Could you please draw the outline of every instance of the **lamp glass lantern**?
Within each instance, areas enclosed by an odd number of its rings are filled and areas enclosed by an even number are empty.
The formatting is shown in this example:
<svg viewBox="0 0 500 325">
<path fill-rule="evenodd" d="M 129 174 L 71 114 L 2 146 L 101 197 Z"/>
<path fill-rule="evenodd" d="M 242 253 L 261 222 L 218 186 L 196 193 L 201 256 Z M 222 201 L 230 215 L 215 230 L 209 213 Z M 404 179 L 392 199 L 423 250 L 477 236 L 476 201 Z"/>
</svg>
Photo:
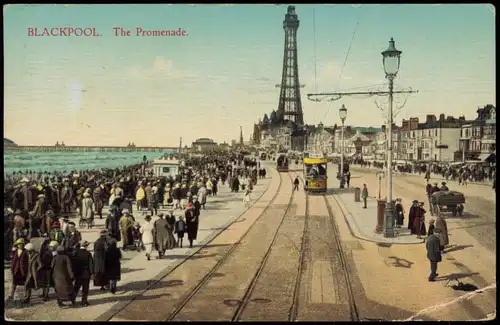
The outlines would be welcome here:
<svg viewBox="0 0 500 325">
<path fill-rule="evenodd" d="M 344 121 L 346 119 L 347 115 L 347 109 L 343 103 L 342 106 L 339 110 L 339 115 L 342 121 Z"/>
<path fill-rule="evenodd" d="M 395 48 L 395 42 L 392 37 L 389 42 L 389 46 L 388 49 L 382 52 L 383 58 L 383 64 L 386 76 L 392 76 L 392 77 L 396 76 L 399 70 L 400 64 L 400 59 L 402 52 Z"/>
</svg>

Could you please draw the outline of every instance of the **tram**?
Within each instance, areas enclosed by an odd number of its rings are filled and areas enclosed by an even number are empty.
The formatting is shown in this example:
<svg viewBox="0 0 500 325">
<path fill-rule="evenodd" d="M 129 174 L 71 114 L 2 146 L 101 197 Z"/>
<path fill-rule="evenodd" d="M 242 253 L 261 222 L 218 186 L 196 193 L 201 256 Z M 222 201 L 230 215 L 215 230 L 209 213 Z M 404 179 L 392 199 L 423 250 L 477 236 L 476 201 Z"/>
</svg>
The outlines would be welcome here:
<svg viewBox="0 0 500 325">
<path fill-rule="evenodd" d="M 284 153 L 280 153 L 277 159 L 277 168 L 278 172 L 288 172 L 289 170 L 289 163 L 287 155 Z"/>
<path fill-rule="evenodd" d="M 326 192 L 327 188 L 327 165 L 328 161 L 327 158 L 304 158 L 303 162 L 304 168 L 304 175 L 305 189 L 310 193 L 322 193 Z"/>
</svg>

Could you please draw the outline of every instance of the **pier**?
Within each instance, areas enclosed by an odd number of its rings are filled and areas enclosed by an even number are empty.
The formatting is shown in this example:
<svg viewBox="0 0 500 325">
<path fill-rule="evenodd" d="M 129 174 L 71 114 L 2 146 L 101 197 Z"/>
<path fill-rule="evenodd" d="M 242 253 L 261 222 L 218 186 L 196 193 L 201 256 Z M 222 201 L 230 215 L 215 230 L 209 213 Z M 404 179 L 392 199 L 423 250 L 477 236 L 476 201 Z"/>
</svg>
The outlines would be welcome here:
<svg viewBox="0 0 500 325">
<path fill-rule="evenodd" d="M 4 149 L 5 152 L 19 151 L 34 152 L 158 152 L 173 151 L 178 152 L 180 147 L 146 147 L 126 146 L 122 147 L 114 146 L 25 146 L 19 145 L 17 146 L 5 146 Z"/>
</svg>

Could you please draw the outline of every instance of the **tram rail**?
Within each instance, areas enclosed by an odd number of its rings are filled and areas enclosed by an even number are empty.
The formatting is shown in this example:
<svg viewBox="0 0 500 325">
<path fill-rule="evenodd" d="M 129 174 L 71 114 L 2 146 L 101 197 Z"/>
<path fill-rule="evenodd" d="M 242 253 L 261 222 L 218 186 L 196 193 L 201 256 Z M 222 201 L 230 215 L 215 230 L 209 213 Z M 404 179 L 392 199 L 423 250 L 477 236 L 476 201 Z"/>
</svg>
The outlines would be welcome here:
<svg viewBox="0 0 500 325">
<path fill-rule="evenodd" d="M 283 180 L 284 176 L 280 172 L 280 182 L 278 190 L 271 200 L 270 204 L 267 206 L 255 222 L 236 243 L 231 246 L 231 247 L 205 276 L 198 282 L 196 286 L 185 295 L 177 305 L 173 311 L 169 314 L 165 321 L 174 321 L 187 305 L 195 299 L 197 294 L 212 280 L 214 276 L 240 246 L 239 244 L 245 239 L 253 227 L 259 222 L 276 200 L 283 186 Z M 274 244 L 282 224 L 287 216 L 293 201 L 294 196 L 294 192 L 292 192 L 290 198 L 276 230 L 272 236 L 271 242 L 262 259 L 255 273 L 252 277 L 249 285 L 246 289 L 244 294 L 240 301 L 235 311 L 231 320 L 236 321 L 240 318 L 248 303 L 257 282 L 268 260 Z M 287 173 L 288 177 L 293 181 L 291 174 Z M 289 186 L 292 186 L 291 181 Z"/>
</svg>

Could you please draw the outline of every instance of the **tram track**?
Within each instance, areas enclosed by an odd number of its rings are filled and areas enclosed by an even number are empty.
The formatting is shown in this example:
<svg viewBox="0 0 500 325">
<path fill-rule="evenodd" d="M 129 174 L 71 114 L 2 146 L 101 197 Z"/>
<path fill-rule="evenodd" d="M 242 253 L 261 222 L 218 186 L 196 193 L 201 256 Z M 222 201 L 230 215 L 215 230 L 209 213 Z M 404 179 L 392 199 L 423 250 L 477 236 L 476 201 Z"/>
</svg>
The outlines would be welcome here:
<svg viewBox="0 0 500 325">
<path fill-rule="evenodd" d="M 221 293 L 211 292 L 210 286 L 218 274 L 225 274 L 221 270 L 225 267 L 230 268 L 235 262 L 229 260 L 240 252 L 238 250 L 245 252 L 242 246 L 251 246 L 251 240 L 247 238 L 257 224 L 267 222 L 263 218 L 276 201 L 283 187 L 284 178 L 283 173 L 280 173 L 280 184 L 276 193 L 269 204 L 255 222 L 231 248 L 225 252 L 217 262 L 190 291 L 185 294 L 176 305 L 173 311 L 166 317 L 165 321 L 184 320 L 196 320 L 189 315 L 199 315 L 200 313 L 196 305 L 203 305 L 206 296 L 211 297 Z M 225 300 L 228 307 L 235 309 L 231 317 L 228 317 L 228 312 L 215 316 L 223 320 L 239 321 L 249 303 L 258 281 L 264 269 L 267 264 L 280 229 L 284 221 L 288 215 L 293 202 L 294 192 L 292 192 L 284 210 L 279 220 L 277 220 L 277 226 L 275 231 L 271 233 L 270 243 L 266 250 L 240 299 Z M 293 181 L 290 171 L 286 175 Z M 260 237 L 259 241 L 266 241 Z M 191 310 L 185 310 L 192 306 Z M 209 313 L 212 311 L 203 311 Z M 202 316 L 201 318 L 207 318 Z"/>
<path fill-rule="evenodd" d="M 217 240 L 219 236 L 236 224 L 245 220 L 245 216 L 248 210 L 247 210 L 218 232 L 214 237 L 202 245 L 198 250 L 193 253 L 186 259 L 177 264 L 157 279 L 151 281 L 147 288 L 143 291 L 141 295 L 147 295 L 149 292 L 157 290 L 157 287 L 168 277 L 183 267 L 190 263 L 208 246 Z M 268 205 L 251 224 L 239 240 L 231 245 L 229 251 L 234 251 L 246 235 L 250 232 L 253 227 L 266 213 L 268 209 L 277 198 L 283 185 L 283 177 L 282 173 L 279 173 L 279 182 L 277 190 L 271 198 Z M 119 316 L 123 313 L 127 314 L 127 309 L 134 303 L 138 303 L 141 305 L 140 300 L 136 299 L 139 296 L 135 296 L 128 301 L 109 312 L 105 313 L 96 319 L 100 321 L 112 321 L 114 317 L 122 318 Z M 250 208 L 257 203 L 261 196 L 263 196 L 270 189 L 267 189 L 264 193 L 259 196 L 259 198 L 251 204 Z"/>
<path fill-rule="evenodd" d="M 350 275 L 351 271 L 342 243 L 340 236 L 340 232 L 338 227 L 334 219 L 334 216 L 331 205 L 326 195 L 323 198 L 329 214 L 328 218 L 330 222 L 333 232 L 332 236 L 334 240 L 334 244 L 337 252 L 338 260 L 342 268 L 343 272 L 342 272 L 346 287 L 347 299 L 349 310 L 350 321 L 360 321 L 360 317 L 358 307 L 356 303 L 353 286 L 353 280 Z M 335 200 L 337 199 L 333 196 L 330 196 Z"/>
</svg>

